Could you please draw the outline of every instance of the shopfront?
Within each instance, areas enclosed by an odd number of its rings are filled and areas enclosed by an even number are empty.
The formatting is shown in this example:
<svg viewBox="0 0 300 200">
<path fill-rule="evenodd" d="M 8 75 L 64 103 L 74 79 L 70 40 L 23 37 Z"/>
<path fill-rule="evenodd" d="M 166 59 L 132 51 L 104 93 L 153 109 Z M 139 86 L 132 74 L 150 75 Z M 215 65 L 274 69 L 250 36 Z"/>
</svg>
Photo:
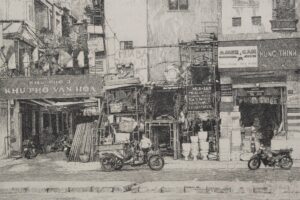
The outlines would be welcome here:
<svg viewBox="0 0 300 200">
<path fill-rule="evenodd" d="M 4 143 L 7 155 L 19 154 L 22 150 L 22 145 L 25 140 L 33 140 L 40 145 L 44 145 L 44 149 L 48 149 L 58 140 L 63 137 L 67 136 L 71 138 L 74 136 L 75 130 L 77 124 L 98 119 L 99 114 L 98 109 L 100 98 L 103 93 L 102 89 L 103 85 L 101 76 L 92 75 L 87 75 L 83 76 L 60 76 L 25 78 L 0 79 L 0 96 L 7 100 L 7 107 L 8 113 L 6 117 L 9 125 L 7 129 Z M 92 110 L 97 112 L 91 112 Z"/>
<path fill-rule="evenodd" d="M 296 72 L 299 65 L 299 39 L 274 39 L 270 40 L 240 41 L 232 41 L 220 42 L 218 59 L 221 78 L 221 138 L 223 141 L 223 150 L 227 149 L 223 155 L 224 160 L 228 159 L 235 160 L 240 160 L 242 155 L 252 152 L 251 142 L 255 141 L 257 147 L 258 145 L 271 146 L 272 149 L 283 148 L 289 146 L 287 142 L 291 133 L 290 112 L 290 98 L 292 91 L 290 91 L 292 77 L 298 76 Z M 293 116 L 297 116 L 294 112 Z M 257 134 L 253 134 L 256 130 Z M 293 106 L 297 105 L 294 102 Z"/>
</svg>

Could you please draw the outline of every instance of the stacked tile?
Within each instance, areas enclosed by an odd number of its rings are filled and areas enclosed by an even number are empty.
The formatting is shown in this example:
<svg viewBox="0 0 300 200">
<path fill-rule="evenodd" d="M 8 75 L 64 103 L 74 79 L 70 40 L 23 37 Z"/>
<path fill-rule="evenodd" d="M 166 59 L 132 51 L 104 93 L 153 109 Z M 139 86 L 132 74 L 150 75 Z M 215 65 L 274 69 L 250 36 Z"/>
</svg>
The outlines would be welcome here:
<svg viewBox="0 0 300 200">
<path fill-rule="evenodd" d="M 220 161 L 230 161 L 231 145 L 231 143 L 230 138 L 220 138 L 219 141 L 219 157 Z"/>
<path fill-rule="evenodd" d="M 207 158 L 209 150 L 209 143 L 207 142 L 208 132 L 206 132 L 200 131 L 199 133 L 198 131 L 198 135 L 200 146 L 200 153 L 203 160 L 207 160 Z"/>
<path fill-rule="evenodd" d="M 220 130 L 221 134 L 221 138 L 226 138 L 230 137 L 232 129 L 232 118 L 230 112 L 220 112 L 221 123 Z"/>
<path fill-rule="evenodd" d="M 241 132 L 240 121 L 241 115 L 239 111 L 238 112 L 236 107 L 234 112 L 231 112 L 232 122 L 232 132 L 231 141 L 232 145 L 231 160 L 235 161 L 240 160 L 241 148 L 242 140 L 241 136 Z"/>
</svg>

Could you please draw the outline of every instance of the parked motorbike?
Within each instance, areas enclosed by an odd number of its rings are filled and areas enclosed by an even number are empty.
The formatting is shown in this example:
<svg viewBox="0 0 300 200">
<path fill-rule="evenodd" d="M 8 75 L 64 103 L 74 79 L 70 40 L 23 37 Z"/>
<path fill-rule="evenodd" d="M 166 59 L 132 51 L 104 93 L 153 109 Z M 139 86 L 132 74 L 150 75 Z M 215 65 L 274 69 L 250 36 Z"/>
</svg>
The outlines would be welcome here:
<svg viewBox="0 0 300 200">
<path fill-rule="evenodd" d="M 124 152 L 127 152 L 127 153 L 113 152 L 105 152 L 101 154 L 100 162 L 103 170 L 106 171 L 121 170 L 124 165 L 130 165 L 133 167 L 139 166 L 147 164 L 151 170 L 157 171 L 161 170 L 164 166 L 164 160 L 162 156 L 160 154 L 158 150 L 154 151 L 153 146 L 149 152 L 144 152 L 138 147 L 133 147 L 131 143 L 127 148 L 132 149 L 130 154 L 132 155 L 128 156 L 128 152 L 128 151 L 124 150 Z"/>
<path fill-rule="evenodd" d="M 68 159 L 70 151 L 72 143 L 70 142 L 72 141 L 70 141 L 66 139 L 66 140 L 63 141 L 63 150 L 65 154 L 65 155 Z"/>
<path fill-rule="evenodd" d="M 28 158 L 26 159 L 31 159 L 37 156 L 41 151 L 37 146 L 32 140 L 24 140 L 23 145 L 23 157 Z"/>
<path fill-rule="evenodd" d="M 263 147 L 260 147 L 258 151 L 252 156 L 248 162 L 248 168 L 251 170 L 255 170 L 259 168 L 262 162 L 265 166 L 275 167 L 279 167 L 283 169 L 289 169 L 291 168 L 293 164 L 293 160 L 291 157 L 291 153 L 293 150 L 292 148 L 288 149 L 273 150 L 273 151 L 267 149 Z"/>
</svg>

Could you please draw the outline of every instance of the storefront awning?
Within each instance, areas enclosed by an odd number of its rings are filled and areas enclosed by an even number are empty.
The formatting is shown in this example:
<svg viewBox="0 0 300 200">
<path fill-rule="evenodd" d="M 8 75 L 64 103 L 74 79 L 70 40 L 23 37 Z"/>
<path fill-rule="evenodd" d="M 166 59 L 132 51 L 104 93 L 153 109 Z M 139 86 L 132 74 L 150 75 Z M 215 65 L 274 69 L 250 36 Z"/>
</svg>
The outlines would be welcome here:
<svg viewBox="0 0 300 200">
<path fill-rule="evenodd" d="M 33 103 L 46 108 L 50 108 L 67 107 L 80 105 L 86 107 L 92 107 L 96 105 L 97 105 L 98 101 L 95 99 L 82 100 L 78 101 L 79 100 L 73 101 L 55 101 L 55 102 L 50 100 L 44 99 L 37 99 L 39 100 L 33 99 L 35 100 L 25 100 L 21 102 L 28 102 Z"/>
<path fill-rule="evenodd" d="M 253 76 L 237 77 L 232 77 L 232 87 L 235 88 L 243 88 L 262 87 L 285 87 L 286 85 L 286 77 L 284 76 L 257 76 L 251 75 Z"/>
</svg>

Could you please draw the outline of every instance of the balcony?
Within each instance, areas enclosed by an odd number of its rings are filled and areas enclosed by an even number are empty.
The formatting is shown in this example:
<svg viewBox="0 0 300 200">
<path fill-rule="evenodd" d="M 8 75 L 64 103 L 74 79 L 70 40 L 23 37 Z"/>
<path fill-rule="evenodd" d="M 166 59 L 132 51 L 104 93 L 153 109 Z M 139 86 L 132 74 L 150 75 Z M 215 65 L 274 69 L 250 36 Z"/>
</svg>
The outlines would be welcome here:
<svg viewBox="0 0 300 200">
<path fill-rule="evenodd" d="M 295 20 L 273 20 L 269 21 L 271 22 L 271 27 L 272 31 L 276 32 L 277 31 L 289 31 L 293 32 L 297 31 L 297 26 L 298 20 L 294 19 Z"/>
<path fill-rule="evenodd" d="M 286 7 L 282 8 L 273 9 L 273 19 L 269 22 L 271 22 L 271 27 L 272 31 L 276 32 L 281 31 L 288 31 L 292 32 L 297 31 L 297 27 L 298 19 L 296 19 L 296 13 L 294 8 L 284 8 Z"/>
</svg>

